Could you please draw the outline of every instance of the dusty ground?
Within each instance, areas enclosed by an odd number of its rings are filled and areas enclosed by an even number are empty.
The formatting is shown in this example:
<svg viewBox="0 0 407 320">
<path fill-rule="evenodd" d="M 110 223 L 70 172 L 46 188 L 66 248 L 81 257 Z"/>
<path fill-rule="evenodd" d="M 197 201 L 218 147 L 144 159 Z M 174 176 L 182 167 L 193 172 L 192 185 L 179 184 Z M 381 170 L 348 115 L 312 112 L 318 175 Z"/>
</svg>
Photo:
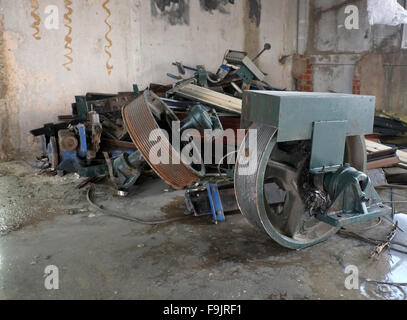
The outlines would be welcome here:
<svg viewBox="0 0 407 320">
<path fill-rule="evenodd" d="M 241 215 L 227 216 L 227 222 L 216 226 L 212 224 L 210 218 L 195 218 L 157 227 L 140 225 L 102 215 L 89 209 L 86 200 L 86 190 L 76 190 L 75 186 L 81 181 L 72 175 L 64 178 L 41 176 L 25 162 L 0 163 L 0 295 L 0 299 L 274 299 L 406 299 L 407 288 L 365 282 L 369 279 L 391 282 L 407 282 L 407 268 L 406 255 L 392 251 L 384 254 L 377 260 L 368 259 L 373 247 L 358 240 L 335 236 L 323 244 L 300 252 L 290 251 L 280 247 L 267 237 L 251 227 Z M 113 198 L 107 188 L 98 188 L 96 200 L 107 208 L 119 210 L 127 214 L 146 219 L 166 218 L 184 215 L 183 192 L 164 192 L 168 187 L 159 180 L 147 179 L 142 186 L 126 199 Z M 56 291 L 47 291 L 44 286 L 44 269 L 51 264 L 59 268 L 60 289 Z M 358 266 L 360 273 L 360 290 L 347 290 L 344 284 L 347 276 L 343 270 L 349 265 Z M 373 230 L 366 232 L 369 237 L 384 238 L 390 229 L 390 223 L 384 222 Z M 401 227 L 407 232 L 407 216 L 397 215 Z M 354 226 L 360 234 L 367 234 L 361 231 L 377 223 Z M 407 243 L 407 234 L 399 231 L 397 240 Z M 405 200 L 404 193 L 397 191 L 396 200 Z"/>
</svg>

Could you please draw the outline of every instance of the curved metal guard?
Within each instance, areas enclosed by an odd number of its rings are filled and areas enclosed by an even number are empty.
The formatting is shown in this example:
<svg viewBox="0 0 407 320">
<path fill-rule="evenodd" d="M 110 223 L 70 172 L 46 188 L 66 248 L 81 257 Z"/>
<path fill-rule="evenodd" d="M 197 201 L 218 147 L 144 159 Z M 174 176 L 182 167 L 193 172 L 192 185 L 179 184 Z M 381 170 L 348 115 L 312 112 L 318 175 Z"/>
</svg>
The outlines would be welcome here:
<svg viewBox="0 0 407 320">
<path fill-rule="evenodd" d="M 167 183 L 175 189 L 182 189 L 194 182 L 204 175 L 204 172 L 198 172 L 191 167 L 182 162 L 180 153 L 174 149 L 168 138 L 162 139 L 165 136 L 169 136 L 164 134 L 160 135 L 158 133 L 161 129 L 156 120 L 150 107 L 157 107 L 153 112 L 164 112 L 171 116 L 173 121 L 179 121 L 168 107 L 166 111 L 167 106 L 156 96 L 148 91 L 144 94 L 126 106 L 123 110 L 123 118 L 128 131 L 133 141 L 153 170 Z M 151 158 L 156 144 L 161 139 L 162 150 L 168 150 L 169 156 L 170 164 L 154 164 L 158 162 Z"/>
</svg>

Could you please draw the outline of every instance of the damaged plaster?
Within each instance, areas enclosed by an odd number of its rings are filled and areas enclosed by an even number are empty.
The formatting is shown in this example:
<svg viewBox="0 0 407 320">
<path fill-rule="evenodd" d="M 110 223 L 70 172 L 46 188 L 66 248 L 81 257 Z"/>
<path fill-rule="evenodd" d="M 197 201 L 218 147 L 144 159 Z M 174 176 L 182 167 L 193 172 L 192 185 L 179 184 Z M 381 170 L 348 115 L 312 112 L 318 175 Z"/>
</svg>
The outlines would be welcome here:
<svg viewBox="0 0 407 320">
<path fill-rule="evenodd" d="M 313 58 L 314 71 L 313 75 L 314 91 L 324 92 L 328 90 L 344 93 L 353 93 L 353 88 L 352 80 L 360 78 L 361 94 L 371 94 L 377 97 L 376 108 L 385 112 L 397 114 L 401 117 L 407 115 L 407 110 L 405 106 L 407 102 L 407 77 L 405 76 L 407 68 L 407 54 L 401 49 L 402 35 L 403 28 L 399 26 L 370 25 L 371 21 L 368 14 L 368 6 L 371 1 L 365 0 L 348 0 L 344 1 L 328 0 L 310 0 L 309 30 L 306 56 Z M 360 16 L 360 26 L 358 30 L 348 30 L 343 26 L 346 18 L 345 9 L 347 5 L 354 5 L 359 8 Z"/>
<path fill-rule="evenodd" d="M 261 22 L 261 18 L 262 8 L 261 0 L 248 0 L 249 2 L 249 8 L 248 13 L 249 11 L 249 17 L 251 21 L 251 22 L 255 23 L 257 27 L 259 27 Z"/>
<path fill-rule="evenodd" d="M 235 0 L 200 0 L 200 5 L 202 10 L 212 13 L 215 11 L 218 11 L 224 14 L 229 14 L 228 8 L 226 8 L 230 5 L 235 5 Z M 258 29 L 260 27 L 262 10 L 262 5 L 261 0 L 245 0 L 245 5 L 247 14 L 250 22 L 255 24 Z"/>
<path fill-rule="evenodd" d="M 384 84 L 385 72 L 383 64 L 383 58 L 381 54 L 368 54 L 363 57 L 355 66 L 355 73 L 360 80 L 361 86 L 361 94 L 375 96 L 376 98 L 376 103 L 379 108 L 383 106 L 384 94 Z M 376 66 L 373 69 L 372 66 Z"/>
<path fill-rule="evenodd" d="M 244 51 L 246 51 L 250 57 L 256 56 L 260 51 L 262 46 L 258 30 L 260 25 L 260 19 L 253 19 L 252 15 L 252 11 L 256 9 L 253 2 L 260 3 L 261 0 L 246 0 L 244 3 L 245 7 L 243 11 L 251 13 L 248 15 L 244 15 L 243 23 L 245 30 L 244 47 Z M 256 8 L 260 10 L 260 16 L 261 14 L 261 6 Z"/>
<path fill-rule="evenodd" d="M 200 0 L 200 5 L 202 9 L 211 13 L 216 10 L 224 14 L 228 14 L 230 13 L 227 9 L 228 4 L 234 5 L 236 1 L 232 0 Z"/>
<path fill-rule="evenodd" d="M 5 54 L 6 46 L 4 36 L 4 15 L 1 20 L 2 20 L 0 27 L 0 161 L 8 160 L 8 153 L 12 150 L 12 146 L 10 137 L 9 122 L 9 114 L 7 101 L 8 81 L 8 76 L 6 58 Z"/>
<path fill-rule="evenodd" d="M 289 72 L 278 63 L 279 54 L 293 52 L 295 48 L 296 28 L 296 0 L 275 0 L 262 2 L 262 13 L 269 21 L 263 20 L 259 28 L 249 19 L 250 0 L 235 1 L 235 4 L 225 4 L 231 14 L 223 14 L 218 10 L 212 14 L 202 9 L 200 1 L 158 1 L 133 0 L 111 1 L 108 6 L 112 14 L 108 21 L 114 27 L 109 36 L 113 43 L 112 49 L 114 70 L 109 78 L 106 70 L 105 35 L 108 30 L 105 21 L 107 15 L 101 4 L 106 1 L 76 1 L 73 7 L 72 21 L 75 63 L 71 73 L 61 66 L 66 62 L 64 46 L 67 33 L 64 16 L 66 12 L 63 1 L 59 1 L 60 18 L 58 30 L 48 30 L 44 27 L 40 28 L 41 41 L 37 41 L 32 35 L 36 30 L 31 27 L 35 20 L 31 15 L 31 9 L 29 0 L 0 0 L 0 5 L 6 18 L 1 47 L 1 68 L 3 72 L 0 83 L 0 157 L 12 159 L 20 152 L 32 158 L 41 153 L 41 140 L 32 138 L 30 131 L 57 120 L 58 115 L 70 114 L 75 95 L 82 95 L 88 92 L 130 92 L 133 82 L 144 88 L 153 82 L 171 82 L 165 75 L 172 70 L 171 62 L 179 60 L 189 66 L 204 65 L 210 70 L 217 70 L 226 49 L 249 51 L 251 58 L 262 50 L 265 42 L 272 42 L 273 49 L 262 56 L 256 63 L 268 74 L 267 81 L 277 88 L 292 88 L 293 84 Z M 170 24 L 168 14 L 172 9 L 181 13 L 173 23 L 181 23 L 174 26 Z M 39 16 L 44 23 L 47 16 L 43 10 L 39 10 Z M 156 18 L 151 18 L 152 8 L 156 13 Z M 90 16 L 95 17 L 92 24 L 88 24 Z M 285 38 L 280 36 L 285 32 Z"/>
<path fill-rule="evenodd" d="M 153 17 L 159 17 L 165 19 L 172 25 L 189 25 L 190 19 L 190 9 L 189 0 L 151 0 L 151 13 Z"/>
<path fill-rule="evenodd" d="M 19 131 L 19 126 L 15 124 L 16 110 L 12 110 L 9 100 L 10 84 L 9 86 L 10 77 L 9 72 L 8 49 L 6 37 L 6 33 L 4 20 L 4 16 L 0 14 L 0 161 L 6 161 L 11 160 L 19 146 L 19 143 L 13 138 L 13 134 L 15 131 Z M 19 139 L 19 135 L 17 135 L 16 139 Z M 13 124 L 15 130 L 13 130 Z"/>
</svg>

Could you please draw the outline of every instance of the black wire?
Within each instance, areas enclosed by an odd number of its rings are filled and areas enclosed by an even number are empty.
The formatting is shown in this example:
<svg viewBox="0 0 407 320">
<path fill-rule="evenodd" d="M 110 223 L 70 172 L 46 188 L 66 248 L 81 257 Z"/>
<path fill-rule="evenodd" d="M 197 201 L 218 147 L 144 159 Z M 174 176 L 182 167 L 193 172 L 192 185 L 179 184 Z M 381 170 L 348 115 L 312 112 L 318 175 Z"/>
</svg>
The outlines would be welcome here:
<svg viewBox="0 0 407 320">
<path fill-rule="evenodd" d="M 377 245 L 382 243 L 386 241 L 383 241 L 374 239 L 370 239 L 357 234 L 353 232 L 350 232 L 346 230 L 342 229 L 343 230 L 340 230 L 339 234 L 344 236 L 346 237 L 350 237 L 367 243 L 373 245 Z M 404 254 L 407 254 L 407 251 L 400 250 L 395 248 L 390 248 L 390 250 Z M 394 245 L 396 245 L 401 247 L 405 247 L 406 249 L 406 245 L 396 242 L 392 242 L 389 244 Z"/>
<path fill-rule="evenodd" d="M 148 221 L 142 220 L 137 218 L 124 215 L 121 214 L 116 212 L 104 209 L 96 204 L 92 199 L 94 195 L 95 191 L 95 187 L 92 184 L 87 193 L 87 200 L 91 207 L 96 210 L 106 215 L 128 221 L 133 222 L 140 224 L 153 226 L 166 224 L 175 222 L 188 219 L 190 219 L 194 216 L 188 216 L 169 219 L 153 221 Z"/>
</svg>

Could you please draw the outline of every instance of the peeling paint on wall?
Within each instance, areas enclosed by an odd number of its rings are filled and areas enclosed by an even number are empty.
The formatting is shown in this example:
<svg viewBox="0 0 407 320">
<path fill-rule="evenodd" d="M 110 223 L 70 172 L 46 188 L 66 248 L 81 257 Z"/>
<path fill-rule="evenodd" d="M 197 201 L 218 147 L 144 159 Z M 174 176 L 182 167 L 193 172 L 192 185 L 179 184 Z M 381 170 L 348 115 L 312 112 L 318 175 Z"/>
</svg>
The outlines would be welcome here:
<svg viewBox="0 0 407 320">
<path fill-rule="evenodd" d="M 41 23 L 41 19 L 38 12 L 39 8 L 39 5 L 38 0 L 30 0 L 31 6 L 32 8 L 31 15 L 34 19 L 35 20 L 33 24 L 31 26 L 34 30 L 35 32 L 31 35 L 33 36 L 35 40 L 41 40 L 41 39 L 40 35 L 39 37 L 40 29 L 39 27 Z"/>
<path fill-rule="evenodd" d="M 67 54 L 64 55 L 68 61 L 62 65 L 66 68 L 67 71 L 71 71 L 71 67 L 69 66 L 73 63 L 73 59 L 71 56 L 73 52 L 72 45 L 72 40 L 71 36 L 72 32 L 72 26 L 71 28 L 72 21 L 71 16 L 73 12 L 73 10 L 71 6 L 72 5 L 72 1 L 68 0 L 64 0 L 65 6 L 65 7 L 67 11 L 64 16 L 65 22 L 66 20 L 65 26 L 68 30 L 68 32 L 65 38 L 65 49 L 67 50 Z"/>
<path fill-rule="evenodd" d="M 211 13 L 212 13 L 217 10 L 220 12 L 224 14 L 228 14 L 230 13 L 227 9 L 228 4 L 234 5 L 236 1 L 232 0 L 200 0 L 200 4 L 202 9 Z"/>
<path fill-rule="evenodd" d="M 107 53 L 108 59 L 106 62 L 106 68 L 109 76 L 110 76 L 114 67 L 110 64 L 110 59 L 111 61 L 112 55 L 110 49 L 112 48 L 113 44 L 112 40 L 109 37 L 110 32 L 111 34 L 112 28 L 112 27 L 108 20 L 111 16 L 111 12 L 109 8 L 106 6 L 109 4 L 110 0 L 106 0 L 103 4 L 103 8 L 104 8 L 107 14 L 107 16 L 105 20 L 104 21 L 108 28 L 108 30 L 106 34 L 105 33 L 105 38 L 108 44 L 104 46 L 106 55 Z"/>
<path fill-rule="evenodd" d="M 11 160 L 11 157 L 15 154 L 15 150 L 19 147 L 19 143 L 12 138 L 12 126 L 16 126 L 16 124 L 12 117 L 14 110 L 10 107 L 9 96 L 10 87 L 9 83 L 11 78 L 9 74 L 8 49 L 6 38 L 5 34 L 6 34 L 4 19 L 4 15 L 0 15 L 0 161 L 6 161 Z M 13 138 L 19 139 L 18 136 Z M 17 128 L 19 130 L 18 125 Z"/>
<path fill-rule="evenodd" d="M 249 17 L 252 22 L 256 24 L 257 27 L 259 27 L 261 22 L 261 17 L 262 7 L 261 0 L 248 0 L 249 2 Z"/>
<path fill-rule="evenodd" d="M 138 0 L 111 0 L 108 6 L 112 14 L 109 21 L 113 28 L 109 36 L 113 43 L 111 64 L 115 66 L 109 78 L 105 66 L 107 58 L 104 48 L 108 43 L 104 37 L 108 29 L 104 22 L 107 15 L 102 5 L 106 0 L 71 1 L 73 10 L 71 16 L 63 1 L 39 0 L 41 21 L 40 29 L 41 42 L 37 42 L 32 36 L 34 30 L 30 27 L 34 20 L 30 15 L 32 9 L 29 0 L 0 0 L 0 15 L 5 14 L 6 26 L 4 34 L 5 44 L 0 44 L 4 59 L 0 60 L 0 70 L 7 70 L 0 84 L 0 156 L 7 156 L 10 161 L 19 151 L 31 156 L 35 155 L 42 149 L 38 139 L 32 139 L 29 131 L 49 122 L 54 122 L 58 115 L 70 113 L 73 96 L 84 91 L 121 92 L 131 90 L 131 83 L 138 82 L 144 87 L 153 82 L 159 82 L 168 70 L 168 52 L 175 59 L 181 59 L 187 64 L 200 63 L 216 69 L 220 58 L 228 48 L 247 51 L 252 58 L 262 49 L 265 41 L 273 42 L 273 52 L 256 62 L 262 70 L 269 73 L 268 80 L 273 86 L 281 88 L 291 87 L 291 80 L 280 81 L 281 73 L 285 71 L 277 64 L 278 54 L 295 51 L 296 26 L 296 5 L 286 5 L 291 8 L 289 12 L 280 11 L 283 2 L 295 4 L 295 0 L 270 0 L 262 2 L 263 20 L 259 29 L 249 18 L 249 0 L 244 0 L 226 5 L 232 14 L 226 16 L 216 10 L 212 16 L 201 8 L 198 0 L 183 1 L 188 10 L 182 11 L 185 15 L 182 21 L 189 21 L 189 27 L 184 24 L 173 27 L 166 16 L 160 16 L 163 12 L 156 6 L 157 19 L 151 16 L 152 1 Z M 60 29 L 55 31 L 48 30 L 44 23 L 46 19 L 45 4 L 58 4 L 60 15 Z M 285 45 L 290 49 L 282 50 L 279 41 L 283 22 L 293 26 L 286 36 Z M 68 32 L 71 41 L 73 64 L 67 64 L 73 70 L 69 73 L 63 65 L 70 60 L 63 55 L 70 53 L 65 47 Z M 211 49 L 202 56 L 202 47 Z M 89 17 L 96 19 L 98 23 L 89 23 Z M 87 74 L 81 75 L 79 70 L 88 70 Z M 72 23 L 63 16 L 66 12 Z M 168 11 L 171 7 L 166 5 L 163 11 Z M 215 32 L 219 35 L 215 40 L 212 36 Z M 71 26 L 72 30 L 63 25 Z"/>
<path fill-rule="evenodd" d="M 190 15 L 190 11 L 189 0 L 151 0 L 151 13 L 153 17 L 160 17 L 167 20 L 171 25 L 189 25 Z"/>
<path fill-rule="evenodd" d="M 6 47 L 4 37 L 4 15 L 0 15 L 0 100 L 6 98 L 6 96 L 8 88 L 8 82 L 7 67 L 5 53 Z M 1 112 L 0 115 L 1 117 Z"/>
<path fill-rule="evenodd" d="M 366 55 L 356 64 L 355 69 L 355 73 L 360 81 L 360 94 L 367 95 L 371 95 L 376 97 L 376 108 L 382 110 L 384 106 L 383 102 L 384 100 L 385 72 L 383 60 L 383 55 L 376 53 Z"/>
<path fill-rule="evenodd" d="M 260 52 L 262 46 L 260 43 L 260 36 L 257 23 L 257 21 L 252 19 L 251 14 L 249 14 L 253 9 L 253 5 L 252 0 L 245 0 L 244 5 L 244 10 L 247 14 L 244 15 L 243 24 L 245 30 L 244 39 L 244 51 L 246 51 L 250 57 L 254 57 L 256 55 Z M 255 2 L 259 1 L 261 0 L 257 0 Z M 260 20 L 258 22 L 260 25 Z"/>
<path fill-rule="evenodd" d="M 0 30 L 0 94 L 1 92 L 0 101 L 0 161 L 7 160 L 7 151 L 11 148 L 9 136 L 9 117 L 6 96 L 8 89 L 8 76 L 6 59 L 5 54 L 6 46 L 4 36 L 4 16 L 2 16 Z"/>
</svg>

